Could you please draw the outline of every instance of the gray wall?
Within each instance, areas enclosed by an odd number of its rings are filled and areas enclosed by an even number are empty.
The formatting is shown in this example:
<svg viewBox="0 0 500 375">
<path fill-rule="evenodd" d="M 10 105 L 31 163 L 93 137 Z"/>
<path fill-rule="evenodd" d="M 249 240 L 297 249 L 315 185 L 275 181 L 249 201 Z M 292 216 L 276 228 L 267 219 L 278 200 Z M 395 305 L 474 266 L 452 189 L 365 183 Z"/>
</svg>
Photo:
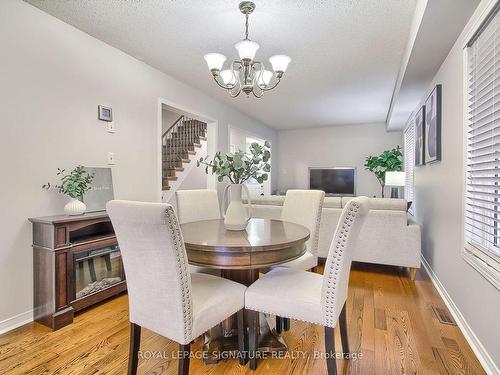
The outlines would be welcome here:
<svg viewBox="0 0 500 375">
<path fill-rule="evenodd" d="M 364 169 L 365 157 L 372 155 L 377 155 L 387 149 L 396 147 L 396 145 L 402 146 L 402 132 L 386 132 L 384 124 L 366 124 L 361 125 L 334 126 L 321 128 L 283 131 L 279 131 L 279 148 L 278 153 L 279 175 L 278 186 L 281 191 L 290 188 L 308 188 L 309 177 L 308 176 L 308 167 L 325 167 L 344 166 L 357 168 L 357 195 L 381 196 L 381 188 L 374 174 Z"/>
<path fill-rule="evenodd" d="M 464 317 L 467 322 L 496 363 L 500 366 L 500 292 L 462 259 L 462 244 L 463 220 L 464 152 L 463 131 L 464 121 L 463 116 L 464 94 L 463 90 L 464 74 L 462 45 L 460 37 L 439 70 L 428 90 L 429 93 L 436 84 L 442 84 L 442 162 L 415 168 L 415 194 L 414 205 L 416 221 L 422 225 L 422 249 L 425 258 Z"/>
<path fill-rule="evenodd" d="M 0 1 L 0 43 L 2 50 L 0 57 L 0 161 L 1 165 L 0 222 L 0 328 L 29 317 L 32 307 L 32 235 L 28 217 L 61 213 L 67 199 L 54 192 L 42 191 L 41 185 L 48 180 L 55 180 L 56 167 L 71 168 L 78 164 L 90 166 L 106 166 L 108 150 L 115 153 L 116 165 L 112 168 L 116 198 L 150 201 L 158 200 L 160 185 L 157 155 L 158 101 L 160 97 L 219 121 L 218 144 L 220 150 L 228 150 L 228 124 L 234 124 L 266 139 L 276 140 L 276 131 L 178 81 L 20 0 Z M 112 107 L 116 124 L 116 134 L 107 133 L 105 124 L 97 120 L 97 104 L 105 104 Z M 212 84 L 208 75 L 206 84 Z"/>
</svg>

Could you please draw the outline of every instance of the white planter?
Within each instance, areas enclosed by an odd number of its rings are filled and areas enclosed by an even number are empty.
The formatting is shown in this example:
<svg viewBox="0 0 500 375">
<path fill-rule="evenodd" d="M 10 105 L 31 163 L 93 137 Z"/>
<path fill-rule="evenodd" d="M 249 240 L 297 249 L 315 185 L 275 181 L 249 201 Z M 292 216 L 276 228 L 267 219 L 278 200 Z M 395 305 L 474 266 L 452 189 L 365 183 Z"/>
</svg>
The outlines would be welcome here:
<svg viewBox="0 0 500 375">
<path fill-rule="evenodd" d="M 224 195 L 223 202 L 226 202 L 226 195 L 229 188 L 230 192 L 230 201 L 224 216 L 224 222 L 226 230 L 245 230 L 246 227 L 251 216 L 251 208 L 250 199 L 248 199 L 248 205 L 249 206 L 245 207 L 242 202 L 242 186 L 246 189 L 247 196 L 250 197 L 248 189 L 246 185 L 238 184 L 231 184 L 226 187 L 224 191 Z"/>
<path fill-rule="evenodd" d="M 65 213 L 69 215 L 79 215 L 83 214 L 86 210 L 86 205 L 82 202 L 76 198 L 72 198 L 72 200 L 65 205 L 64 208 Z"/>
</svg>

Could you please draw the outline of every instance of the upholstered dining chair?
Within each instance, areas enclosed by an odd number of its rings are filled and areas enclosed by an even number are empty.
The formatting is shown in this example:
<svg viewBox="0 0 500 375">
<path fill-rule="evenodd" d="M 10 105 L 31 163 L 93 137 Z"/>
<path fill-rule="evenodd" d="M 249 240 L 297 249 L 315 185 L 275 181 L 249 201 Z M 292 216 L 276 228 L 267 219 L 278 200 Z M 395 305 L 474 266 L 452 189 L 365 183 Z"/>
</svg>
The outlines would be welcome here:
<svg viewBox="0 0 500 375">
<path fill-rule="evenodd" d="M 221 217 L 220 208 L 217 190 L 213 189 L 200 189 L 196 190 L 180 190 L 176 191 L 177 207 L 178 211 L 179 221 L 182 224 L 192 222 L 205 220 L 220 219 Z"/>
<path fill-rule="evenodd" d="M 282 220 L 305 226 L 310 232 L 310 238 L 306 243 L 306 252 L 300 257 L 294 260 L 279 265 L 274 267 L 285 267 L 300 270 L 310 270 L 315 271 L 318 263 L 318 250 L 321 215 L 325 192 L 317 190 L 305 190 L 291 189 L 287 191 L 281 215 Z M 289 319 L 276 316 L 276 330 L 279 334 L 282 330 L 288 331 L 290 327 L 290 323 Z"/>
<path fill-rule="evenodd" d="M 221 217 L 220 208 L 217 190 L 213 189 L 199 189 L 195 190 L 180 190 L 176 191 L 177 210 L 180 224 L 206 220 L 220 219 Z M 190 265 L 190 272 L 206 273 L 221 276 L 221 270 Z"/>
<path fill-rule="evenodd" d="M 179 343 L 181 353 L 190 353 L 190 342 L 225 319 L 237 313 L 239 332 L 243 332 L 243 314 L 245 286 L 235 282 L 212 275 L 197 273 L 189 273 L 187 256 L 178 222 L 172 206 L 168 204 L 125 201 L 114 200 L 108 203 L 106 207 L 116 234 L 121 253 L 127 282 L 131 331 L 128 374 L 137 374 L 141 326 Z M 178 374 L 189 374 L 189 355 L 183 355 L 179 361 Z M 244 351 L 244 340 L 242 334 L 239 343 L 240 350 Z"/>
<path fill-rule="evenodd" d="M 250 367 L 253 371 L 257 365 L 256 356 L 257 320 L 258 312 L 262 312 L 323 325 L 325 329 L 325 344 L 328 375 L 336 374 L 334 339 L 334 330 L 339 320 L 343 353 L 349 354 L 346 312 L 346 305 L 349 277 L 353 253 L 359 233 L 369 209 L 369 202 L 367 197 L 361 197 L 351 200 L 343 209 L 329 252 L 325 266 L 324 275 L 295 269 L 277 268 L 269 272 L 250 286 L 245 293 L 245 307 L 250 313 L 249 349 Z"/>
<path fill-rule="evenodd" d="M 302 270 L 307 270 L 315 268 L 318 263 L 318 248 L 320 224 L 321 215 L 323 202 L 325 194 L 323 191 L 315 190 L 303 190 L 291 189 L 287 191 L 281 215 L 281 220 L 305 226 L 310 232 L 310 238 L 306 243 L 306 253 L 297 259 L 281 264 L 275 267 L 284 267 Z"/>
</svg>

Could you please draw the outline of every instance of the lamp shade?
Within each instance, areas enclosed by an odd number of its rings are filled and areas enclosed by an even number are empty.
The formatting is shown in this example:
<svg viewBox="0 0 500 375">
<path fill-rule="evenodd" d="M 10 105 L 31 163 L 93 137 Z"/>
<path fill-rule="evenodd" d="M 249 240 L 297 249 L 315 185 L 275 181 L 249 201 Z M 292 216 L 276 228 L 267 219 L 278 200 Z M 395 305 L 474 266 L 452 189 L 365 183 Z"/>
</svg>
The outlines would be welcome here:
<svg viewBox="0 0 500 375">
<path fill-rule="evenodd" d="M 283 55 L 274 55 L 269 58 L 269 60 L 275 72 L 285 72 L 289 63 L 290 63 L 291 59 L 289 56 Z"/>
<path fill-rule="evenodd" d="M 241 60 L 246 59 L 248 59 L 253 60 L 257 51 L 259 48 L 259 44 L 255 42 L 248 40 L 244 40 L 235 44 L 235 47 L 238 51 L 239 56 Z"/>
<path fill-rule="evenodd" d="M 265 86 L 269 85 L 270 82 L 273 75 L 273 74 L 271 71 L 267 70 L 261 70 L 263 71 L 259 71 L 257 77 L 257 82 L 259 86 Z"/>
<path fill-rule="evenodd" d="M 234 85 L 236 82 L 236 77 L 234 72 L 232 71 L 234 70 L 227 69 L 220 72 L 220 75 L 224 84 L 227 85 Z"/>
<path fill-rule="evenodd" d="M 385 185 L 388 186 L 405 186 L 405 172 L 395 171 L 388 171 L 386 172 L 385 173 Z"/>
<path fill-rule="evenodd" d="M 226 58 L 224 55 L 217 53 L 209 53 L 205 55 L 204 56 L 204 60 L 205 59 L 210 70 L 221 70 Z"/>
</svg>

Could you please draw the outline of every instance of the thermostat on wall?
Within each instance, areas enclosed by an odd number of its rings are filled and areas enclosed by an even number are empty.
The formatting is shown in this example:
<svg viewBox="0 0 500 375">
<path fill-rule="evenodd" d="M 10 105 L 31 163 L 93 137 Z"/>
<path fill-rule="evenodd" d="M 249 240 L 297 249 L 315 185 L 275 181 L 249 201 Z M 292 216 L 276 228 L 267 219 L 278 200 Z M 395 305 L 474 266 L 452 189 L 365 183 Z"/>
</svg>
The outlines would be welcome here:
<svg viewBox="0 0 500 375">
<path fill-rule="evenodd" d="M 110 122 L 112 121 L 112 108 L 101 105 L 99 105 L 98 108 L 98 119 L 103 121 Z"/>
</svg>

